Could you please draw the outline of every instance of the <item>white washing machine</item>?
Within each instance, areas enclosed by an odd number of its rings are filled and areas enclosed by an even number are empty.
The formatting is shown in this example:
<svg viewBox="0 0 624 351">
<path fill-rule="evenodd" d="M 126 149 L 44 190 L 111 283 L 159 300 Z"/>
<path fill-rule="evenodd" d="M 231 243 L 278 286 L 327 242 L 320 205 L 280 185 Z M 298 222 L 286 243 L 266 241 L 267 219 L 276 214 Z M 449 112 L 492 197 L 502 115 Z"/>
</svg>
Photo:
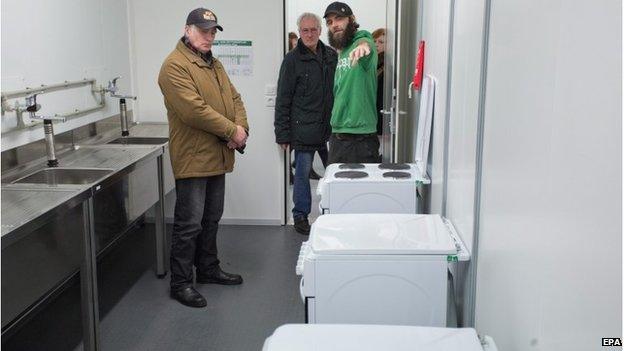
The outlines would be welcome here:
<svg viewBox="0 0 624 351">
<path fill-rule="evenodd" d="M 312 226 L 309 240 L 303 243 L 296 269 L 297 274 L 302 276 L 300 286 L 301 296 L 305 304 L 306 323 L 357 324 L 381 324 L 446 327 L 447 305 L 447 272 L 449 262 L 469 260 L 470 255 L 461 239 L 450 222 L 437 215 L 409 214 L 331 214 L 320 216 Z"/>
<path fill-rule="evenodd" d="M 317 188 L 317 193 L 321 198 L 319 205 L 321 214 L 329 213 L 333 214 L 348 213 L 421 213 L 420 198 L 417 190 L 421 185 L 431 183 L 420 163 L 402 164 L 332 164 L 327 167 L 325 175 L 319 182 Z"/>
<path fill-rule="evenodd" d="M 376 325 L 312 325 L 288 324 L 279 327 L 264 343 L 263 351 L 498 351 L 492 337 L 486 336 L 480 338 L 473 328 L 446 328 Z"/>
</svg>

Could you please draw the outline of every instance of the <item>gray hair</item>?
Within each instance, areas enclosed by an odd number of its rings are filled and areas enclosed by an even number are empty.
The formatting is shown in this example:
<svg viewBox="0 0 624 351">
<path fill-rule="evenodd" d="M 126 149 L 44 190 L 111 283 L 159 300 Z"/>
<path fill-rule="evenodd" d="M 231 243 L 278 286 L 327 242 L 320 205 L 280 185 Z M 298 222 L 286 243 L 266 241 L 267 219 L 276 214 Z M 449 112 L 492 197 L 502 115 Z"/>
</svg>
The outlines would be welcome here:
<svg viewBox="0 0 624 351">
<path fill-rule="evenodd" d="M 188 25 L 185 26 L 184 34 L 185 38 L 187 36 L 186 33 L 186 28 L 187 28 L 192 31 L 197 31 L 198 29 L 198 27 L 196 25 L 192 24 Z"/>
<path fill-rule="evenodd" d="M 297 20 L 297 27 L 299 30 L 301 22 L 301 21 L 305 19 L 314 19 L 317 24 L 317 28 L 321 28 L 321 20 L 319 16 L 315 14 L 307 12 L 305 12 L 299 16 Z"/>
</svg>

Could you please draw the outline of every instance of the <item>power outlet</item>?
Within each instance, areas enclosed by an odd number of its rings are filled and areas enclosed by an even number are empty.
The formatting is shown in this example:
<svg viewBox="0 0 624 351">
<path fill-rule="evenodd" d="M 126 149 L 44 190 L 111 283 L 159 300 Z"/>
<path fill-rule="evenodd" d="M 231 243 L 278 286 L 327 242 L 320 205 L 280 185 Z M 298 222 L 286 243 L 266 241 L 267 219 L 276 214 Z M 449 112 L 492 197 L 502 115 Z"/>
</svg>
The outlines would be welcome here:
<svg viewBox="0 0 624 351">
<path fill-rule="evenodd" d="M 265 94 L 265 106 L 270 107 L 275 107 L 276 100 L 276 96 L 266 96 Z"/>
</svg>

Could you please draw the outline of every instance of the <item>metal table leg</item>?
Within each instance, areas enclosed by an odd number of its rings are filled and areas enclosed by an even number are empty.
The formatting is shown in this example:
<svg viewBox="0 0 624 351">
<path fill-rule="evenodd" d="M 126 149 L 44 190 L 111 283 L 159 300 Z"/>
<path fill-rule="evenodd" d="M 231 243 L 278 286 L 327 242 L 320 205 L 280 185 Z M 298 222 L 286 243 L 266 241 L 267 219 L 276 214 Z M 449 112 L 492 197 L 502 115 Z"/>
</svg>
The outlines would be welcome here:
<svg viewBox="0 0 624 351">
<path fill-rule="evenodd" d="M 95 245 L 95 236 L 93 204 L 93 198 L 91 197 L 83 203 L 83 221 L 84 225 L 83 248 L 84 255 L 80 271 L 81 299 L 83 323 L 83 342 L 85 351 L 94 351 L 99 349 L 99 314 L 97 284 L 97 261 Z"/>
<path fill-rule="evenodd" d="M 164 178 L 163 155 L 157 156 L 158 182 L 158 194 L 159 198 L 157 203 L 155 205 L 155 232 L 156 254 L 156 273 L 158 278 L 163 278 L 166 276 L 167 272 L 165 264 L 166 252 L 166 244 L 164 205 Z"/>
</svg>

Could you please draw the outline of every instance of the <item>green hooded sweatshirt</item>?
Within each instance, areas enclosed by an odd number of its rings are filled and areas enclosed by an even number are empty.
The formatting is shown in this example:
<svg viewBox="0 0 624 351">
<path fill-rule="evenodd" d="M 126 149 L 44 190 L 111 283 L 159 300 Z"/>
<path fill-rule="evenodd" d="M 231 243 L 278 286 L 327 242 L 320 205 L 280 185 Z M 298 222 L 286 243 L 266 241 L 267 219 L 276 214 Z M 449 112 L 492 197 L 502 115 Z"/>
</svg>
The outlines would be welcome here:
<svg viewBox="0 0 624 351">
<path fill-rule="evenodd" d="M 339 56 L 334 79 L 334 102 L 331 119 L 332 133 L 363 134 L 376 133 L 377 127 L 376 99 L 377 85 L 376 71 L 377 67 L 377 51 L 371 34 L 367 31 L 359 30 L 350 44 L 341 52 Z M 369 55 L 360 58 L 353 67 L 349 61 L 349 54 L 363 41 L 368 42 L 371 50 Z"/>
</svg>

